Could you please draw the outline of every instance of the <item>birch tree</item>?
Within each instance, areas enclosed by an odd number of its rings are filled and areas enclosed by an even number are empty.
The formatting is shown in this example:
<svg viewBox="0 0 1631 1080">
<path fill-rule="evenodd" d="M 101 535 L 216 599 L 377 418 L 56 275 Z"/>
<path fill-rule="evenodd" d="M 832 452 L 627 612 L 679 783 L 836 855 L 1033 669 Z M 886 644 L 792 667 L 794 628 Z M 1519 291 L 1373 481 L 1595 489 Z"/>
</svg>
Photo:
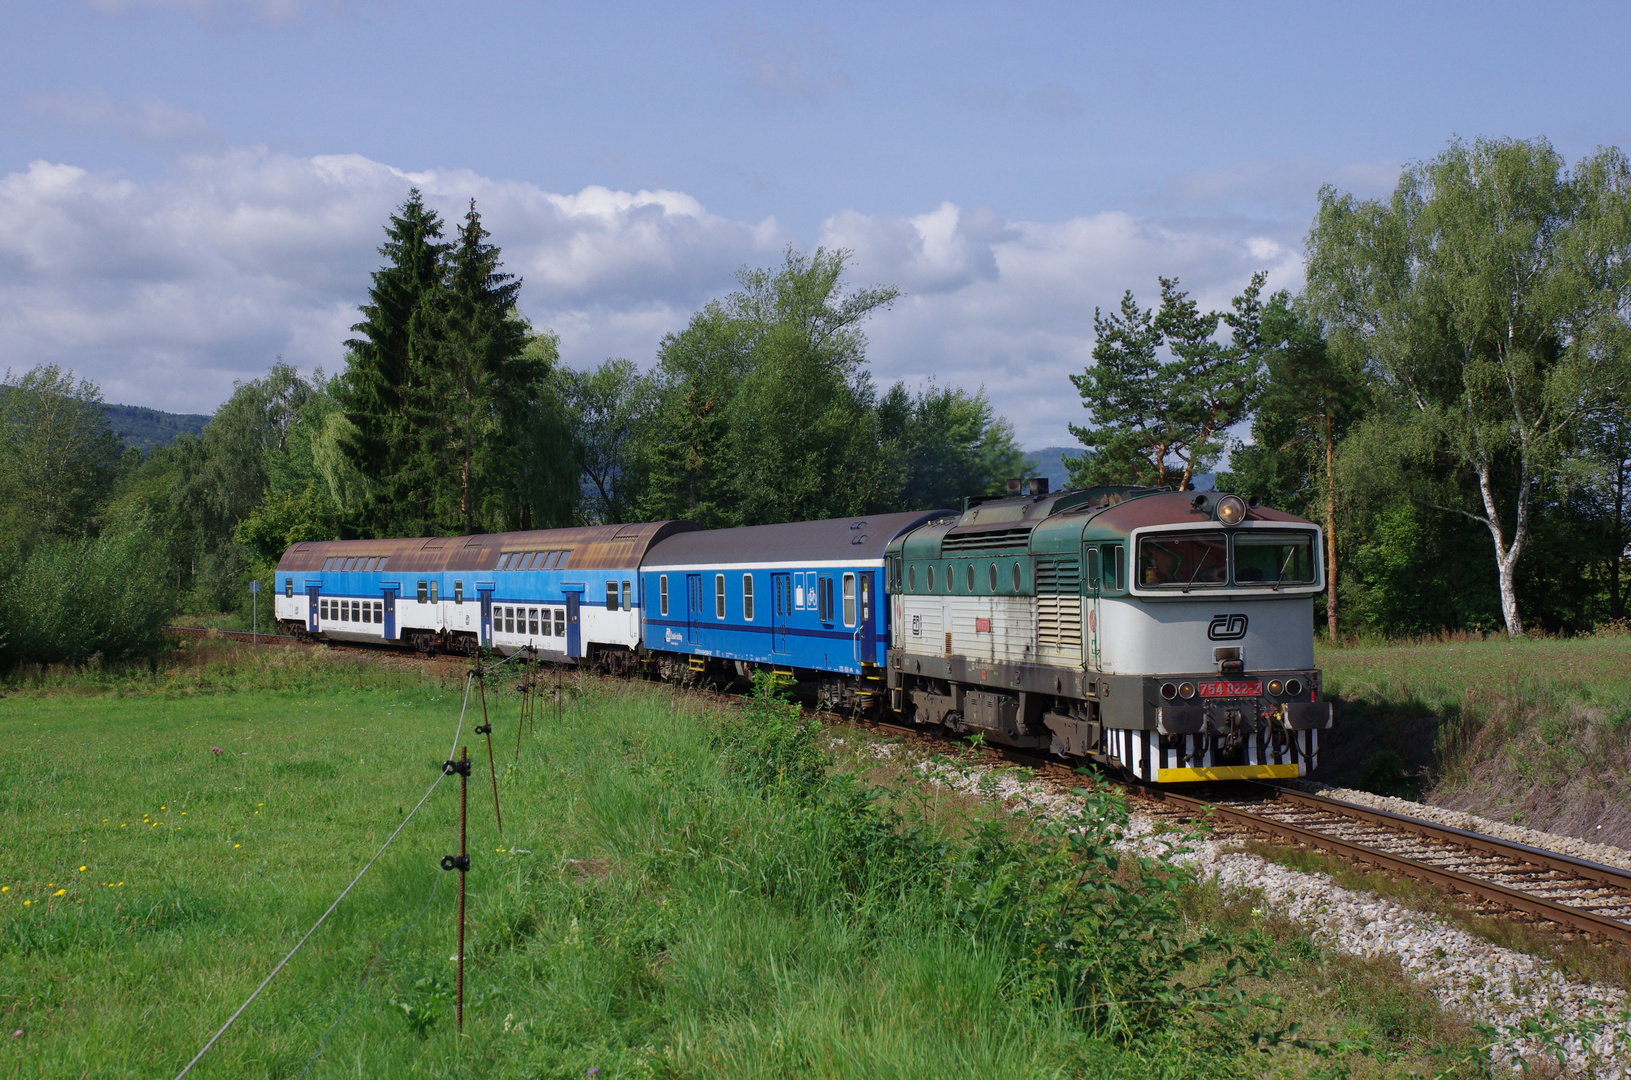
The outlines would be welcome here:
<svg viewBox="0 0 1631 1080">
<path fill-rule="evenodd" d="M 1626 198 L 1631 183 L 1624 155 L 1606 149 L 1570 169 L 1546 140 L 1482 140 L 1454 143 L 1435 159 L 1407 167 L 1390 199 L 1362 201 L 1327 186 L 1308 241 L 1308 300 L 1330 330 L 1333 348 L 1352 350 L 1395 395 L 1398 412 L 1374 418 L 1356 446 L 1390 454 L 1399 486 L 1422 504 L 1476 521 L 1488 530 L 1494 549 L 1502 613 L 1508 634 L 1523 633 L 1514 572 L 1530 536 L 1535 494 L 1564 470 L 1571 441 L 1583 421 L 1609 407 L 1626 377 L 1615 324 L 1623 323 L 1627 244 Z"/>
</svg>

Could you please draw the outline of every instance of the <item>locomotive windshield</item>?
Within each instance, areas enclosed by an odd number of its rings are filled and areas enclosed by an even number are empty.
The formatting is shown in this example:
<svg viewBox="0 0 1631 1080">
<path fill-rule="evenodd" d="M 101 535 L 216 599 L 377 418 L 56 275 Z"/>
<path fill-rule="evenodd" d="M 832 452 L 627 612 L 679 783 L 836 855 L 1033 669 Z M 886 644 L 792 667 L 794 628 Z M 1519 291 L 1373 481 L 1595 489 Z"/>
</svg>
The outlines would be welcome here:
<svg viewBox="0 0 1631 1080">
<path fill-rule="evenodd" d="M 1252 532 L 1234 535 L 1235 582 L 1240 585 L 1312 584 L 1315 579 L 1311 533 L 1291 533 Z"/>
<path fill-rule="evenodd" d="M 1214 586 L 1227 584 L 1227 536 L 1221 530 L 1200 534 L 1163 534 L 1141 538 L 1139 549 L 1140 583 L 1145 586 Z"/>
<path fill-rule="evenodd" d="M 1140 537 L 1138 548 L 1139 584 L 1144 587 L 1188 589 L 1197 587 L 1254 586 L 1311 585 L 1315 580 L 1313 533 L 1247 530 L 1229 534 L 1217 529 L 1198 533 L 1164 533 Z"/>
</svg>

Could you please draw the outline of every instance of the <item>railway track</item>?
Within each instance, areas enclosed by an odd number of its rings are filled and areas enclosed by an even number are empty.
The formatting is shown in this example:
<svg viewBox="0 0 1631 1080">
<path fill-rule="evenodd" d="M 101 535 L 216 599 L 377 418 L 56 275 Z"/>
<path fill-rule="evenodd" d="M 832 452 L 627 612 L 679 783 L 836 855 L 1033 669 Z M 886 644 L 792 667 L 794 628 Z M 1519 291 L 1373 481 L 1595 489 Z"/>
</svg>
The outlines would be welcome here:
<svg viewBox="0 0 1631 1080">
<path fill-rule="evenodd" d="M 1208 789 L 1205 795 L 1126 784 L 1129 799 L 1158 816 L 1209 822 L 1224 831 L 1254 834 L 1282 843 L 1311 848 L 1360 864 L 1430 884 L 1457 898 L 1468 897 L 1481 912 L 1517 912 L 1571 934 L 1631 947 L 1631 871 L 1387 811 L 1364 807 L 1275 785 L 1239 782 Z M 1022 764 L 1060 783 L 1076 780 L 1069 766 L 1055 760 L 1000 748 L 987 748 L 990 759 Z M 216 635 L 255 644 L 306 644 L 287 634 L 258 634 L 187 627 L 165 627 L 167 632 L 196 637 Z M 862 722 L 864 728 L 920 741 L 933 735 L 923 729 L 888 723 Z"/>
<path fill-rule="evenodd" d="M 1255 833 L 1276 841 L 1313 848 L 1357 863 L 1437 886 L 1455 898 L 1466 897 L 1484 914 L 1493 908 L 1553 924 L 1568 934 L 1581 934 L 1626 946 L 1631 945 L 1631 871 L 1428 821 L 1267 784 L 1238 784 L 1205 798 L 1166 790 L 1139 790 L 1134 797 L 1181 817 L 1211 821 L 1229 831 Z"/>
<path fill-rule="evenodd" d="M 160 628 L 161 632 L 179 636 L 201 638 L 213 636 L 255 644 L 297 644 L 306 643 L 288 634 L 233 631 L 194 627 L 165 626 Z"/>
</svg>

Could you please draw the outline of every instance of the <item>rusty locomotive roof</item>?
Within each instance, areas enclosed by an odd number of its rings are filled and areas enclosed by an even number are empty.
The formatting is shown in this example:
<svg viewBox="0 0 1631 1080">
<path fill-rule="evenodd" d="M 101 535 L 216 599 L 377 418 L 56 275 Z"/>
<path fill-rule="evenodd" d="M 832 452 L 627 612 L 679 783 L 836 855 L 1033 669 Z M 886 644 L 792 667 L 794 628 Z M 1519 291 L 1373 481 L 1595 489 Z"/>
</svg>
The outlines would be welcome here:
<svg viewBox="0 0 1631 1080">
<path fill-rule="evenodd" d="M 1094 515 L 1094 530 L 1126 534 L 1135 529 L 1156 525 L 1187 523 L 1203 526 L 1216 524 L 1214 513 L 1218 500 L 1227 492 L 1185 492 L 1167 491 L 1119 502 Z M 1291 524 L 1311 524 L 1306 519 L 1262 505 L 1249 506 L 1244 522 L 1267 522 Z M 1205 504 L 1198 508 L 1193 504 L 1198 496 L 1204 496 Z"/>
<path fill-rule="evenodd" d="M 649 548 L 670 535 L 700 529 L 696 524 L 682 520 L 443 537 L 301 542 L 291 546 L 279 560 L 278 571 L 319 571 L 330 557 L 387 557 L 386 572 L 477 572 L 494 570 L 502 556 L 512 552 L 556 550 L 571 552 L 569 566 L 573 569 L 628 569 L 637 567 Z"/>
</svg>

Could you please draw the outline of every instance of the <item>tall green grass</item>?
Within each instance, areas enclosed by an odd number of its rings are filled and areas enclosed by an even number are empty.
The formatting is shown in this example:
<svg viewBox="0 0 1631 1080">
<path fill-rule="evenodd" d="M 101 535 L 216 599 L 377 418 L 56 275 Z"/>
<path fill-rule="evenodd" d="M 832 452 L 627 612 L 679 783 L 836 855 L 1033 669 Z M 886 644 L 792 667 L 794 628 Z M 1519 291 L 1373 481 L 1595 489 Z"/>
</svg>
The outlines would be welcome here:
<svg viewBox="0 0 1631 1080">
<path fill-rule="evenodd" d="M 357 981 L 430 897 L 440 855 L 453 850 L 458 790 L 447 781 L 380 863 L 193 1075 L 297 1077 L 354 994 L 356 999 L 310 1075 L 415 1077 L 1220 1076 L 1317 1070 L 1324 1059 L 1286 1043 L 1259 1051 L 1254 1031 L 1284 1032 L 1284 1015 L 1249 1003 L 1284 984 L 1291 968 L 1323 962 L 1259 930 L 1245 913 L 1227 933 L 1197 917 L 1188 884 L 1168 868 L 1118 863 L 1102 844 L 1121 820 L 1114 802 L 1096 799 L 1076 832 L 1014 821 L 994 806 L 929 797 L 907 774 L 869 772 L 865 753 L 833 763 L 819 731 L 767 698 L 737 716 L 659 687 L 588 682 L 574 688 L 560 721 L 545 715 L 514 756 L 517 705 L 504 676 L 489 681 L 505 832 L 495 831 L 482 742 L 464 730 L 479 765 L 470 787 L 469 999 L 463 1039 L 452 1028 L 454 883 L 444 879 L 422 922 L 403 932 L 359 994 Z M 458 680 L 344 664 L 307 651 L 245 651 L 207 642 L 189 650 L 198 663 L 138 672 L 48 672 L 0 697 L 14 772 L 0 799 L 0 1012 L 21 1037 L 0 1039 L 0 1075 L 171 1076 L 298 938 L 430 783 L 449 747 L 460 698 Z"/>
</svg>

